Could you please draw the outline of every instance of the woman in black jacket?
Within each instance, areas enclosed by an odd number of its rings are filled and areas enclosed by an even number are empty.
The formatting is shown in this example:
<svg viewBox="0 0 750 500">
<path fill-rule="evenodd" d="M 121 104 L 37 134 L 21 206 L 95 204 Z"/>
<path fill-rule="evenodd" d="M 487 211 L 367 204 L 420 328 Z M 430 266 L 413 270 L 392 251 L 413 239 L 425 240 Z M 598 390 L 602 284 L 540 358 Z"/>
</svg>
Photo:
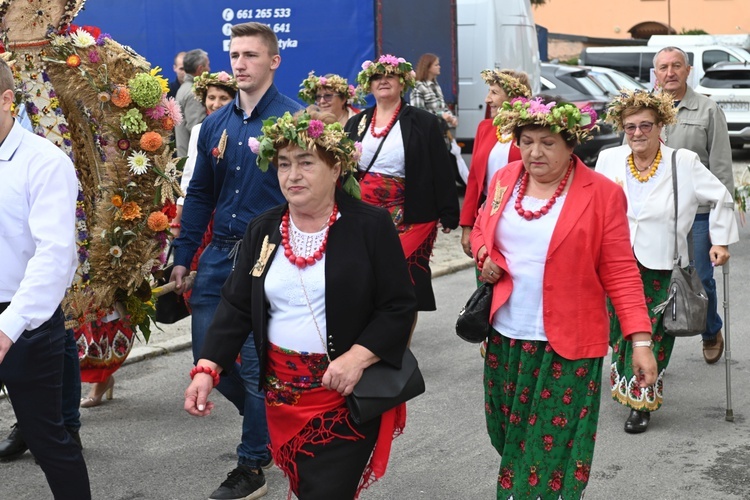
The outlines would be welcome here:
<svg viewBox="0 0 750 500">
<path fill-rule="evenodd" d="M 350 138 L 361 141 L 363 150 L 358 166 L 363 201 L 388 209 L 399 234 L 418 301 L 418 310 L 436 310 L 429 260 L 439 226 L 446 233 L 458 226 L 459 206 L 454 174 L 437 117 L 430 113 L 407 104 L 403 98 L 404 93 L 415 84 L 415 75 L 409 62 L 391 55 L 384 55 L 375 61 L 366 61 L 357 79 L 361 90 L 374 96 L 377 104 L 352 118 L 345 125 Z"/>
<path fill-rule="evenodd" d="M 416 311 L 416 302 L 398 237 L 387 212 L 360 202 L 336 186 L 341 173 L 355 168 L 358 152 L 333 115 L 300 114 L 294 117 L 288 114 L 263 127 L 263 137 L 251 145 L 257 151 L 260 168 L 267 168 L 270 160 L 276 165 L 280 187 L 288 203 L 270 210 L 252 221 L 244 237 L 235 268 L 223 288 L 221 300 L 196 367 L 192 370 L 193 381 L 186 391 L 185 409 L 193 415 L 206 416 L 214 406 L 206 400 L 223 367 L 230 367 L 251 330 L 260 359 L 260 382 L 266 392 L 267 419 L 273 459 L 289 478 L 291 491 L 301 499 L 353 499 L 362 488 L 384 473 L 393 432 L 403 429 L 405 414 L 403 405 L 360 425 L 353 422 L 343 398 L 351 393 L 366 368 L 379 360 L 399 368 Z"/>
</svg>

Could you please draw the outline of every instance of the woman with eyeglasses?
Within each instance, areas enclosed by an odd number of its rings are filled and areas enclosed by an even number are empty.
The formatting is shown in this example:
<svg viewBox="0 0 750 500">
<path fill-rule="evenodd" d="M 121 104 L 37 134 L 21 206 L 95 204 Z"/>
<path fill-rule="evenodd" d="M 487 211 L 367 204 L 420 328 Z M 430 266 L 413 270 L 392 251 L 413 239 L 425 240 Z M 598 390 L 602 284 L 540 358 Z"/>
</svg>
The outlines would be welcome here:
<svg viewBox="0 0 750 500">
<path fill-rule="evenodd" d="M 626 91 L 611 102 L 606 119 L 626 134 L 627 145 L 601 151 L 595 169 L 621 186 L 626 195 L 631 245 L 639 266 L 652 327 L 652 342 L 644 345 L 634 345 L 623 338 L 620 322 L 610 303 L 610 343 L 613 349 L 610 379 L 612 398 L 631 409 L 625 424 L 625 433 L 640 433 L 647 430 L 651 412 L 658 410 L 663 402 L 664 375 L 676 339 L 665 333 L 662 323 L 662 313 L 654 313 L 653 308 L 667 300 L 671 273 L 674 263 L 675 220 L 673 202 L 672 149 L 660 142 L 662 128 L 677 121 L 672 96 L 663 92 Z M 697 154 L 686 149 L 678 149 L 676 155 L 678 216 L 677 221 L 677 249 L 681 263 L 687 266 L 689 258 L 687 237 L 699 205 L 710 204 L 709 228 L 712 245 L 709 252 L 712 264 L 718 266 L 725 264 L 730 257 L 727 246 L 738 241 L 738 227 L 733 213 L 734 203 L 731 194 L 712 172 L 701 163 Z M 638 386 L 631 361 L 633 350 L 651 348 L 657 361 L 657 378 L 655 383 L 644 388 Z"/>
<path fill-rule="evenodd" d="M 438 227 L 446 234 L 459 225 L 459 205 L 457 191 L 448 151 L 445 146 L 437 116 L 409 105 L 403 98 L 406 91 L 415 84 L 415 75 L 411 64 L 404 59 L 386 54 L 373 61 L 365 61 L 356 79 L 363 93 L 372 93 L 376 104 L 348 121 L 345 128 L 351 139 L 362 143 L 362 154 L 359 160 L 358 173 L 362 201 L 388 209 L 399 235 L 418 302 L 418 311 L 431 311 L 436 309 L 429 262 Z"/>
<path fill-rule="evenodd" d="M 308 76 L 300 85 L 301 89 L 298 94 L 299 98 L 308 104 L 315 104 L 321 111 L 333 114 L 343 127 L 350 118 L 361 111 L 351 105 L 355 98 L 355 87 L 349 84 L 345 78 L 335 74 L 329 74 L 319 77 L 311 71 Z"/>
</svg>

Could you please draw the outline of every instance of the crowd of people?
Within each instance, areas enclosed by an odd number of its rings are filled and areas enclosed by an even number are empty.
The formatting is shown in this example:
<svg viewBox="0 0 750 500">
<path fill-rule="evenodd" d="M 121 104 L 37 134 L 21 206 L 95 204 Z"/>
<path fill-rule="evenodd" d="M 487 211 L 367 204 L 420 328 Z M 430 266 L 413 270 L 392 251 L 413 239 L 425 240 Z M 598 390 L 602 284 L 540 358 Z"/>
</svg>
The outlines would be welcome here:
<svg viewBox="0 0 750 500">
<path fill-rule="evenodd" d="M 193 363 L 183 409 L 196 417 L 211 414 L 213 388 L 235 406 L 243 419 L 236 466 L 208 497 L 217 500 L 261 498 L 268 490 L 263 470 L 275 465 L 287 476 L 289 492 L 301 499 L 353 499 L 385 473 L 393 438 L 404 430 L 407 410 L 403 403 L 366 422 L 355 422 L 346 403 L 365 370 L 377 362 L 398 369 L 414 333 L 419 312 L 436 310 L 429 259 L 437 236 L 462 226 L 461 249 L 475 261 L 477 281 L 493 287 L 489 335 L 483 348 L 485 411 L 489 439 L 500 456 L 496 498 L 582 498 L 590 476 L 599 412 L 604 359 L 611 347 L 611 398 L 631 409 L 623 430 L 642 433 L 664 398 L 664 375 L 674 343 L 653 307 L 665 301 L 675 254 L 684 264 L 695 262 L 710 300 L 703 348 L 706 363 L 715 363 L 722 355 L 721 321 L 717 314 L 713 268 L 729 261 L 728 245 L 738 240 L 726 122 L 716 104 L 688 88 L 689 58 L 675 46 L 660 50 L 654 61 L 659 90 L 624 92 L 610 103 L 606 117 L 626 137 L 623 146 L 603 151 L 593 171 L 572 152 L 597 126 L 597 113 L 548 95 L 533 96 L 528 76 L 512 69 L 486 69 L 481 75 L 487 85 L 488 118 L 479 123 L 462 208 L 456 187 L 453 131 L 458 119 L 446 103 L 439 84 L 440 59 L 426 53 L 416 66 L 391 54 L 363 63 L 354 85 L 338 74 L 309 72 L 298 95 L 308 108 L 276 89 L 274 76 L 281 63 L 277 37 L 264 23 L 233 25 L 229 47 L 231 72 L 211 72 L 208 54 L 200 48 L 178 53 L 174 61 L 175 81 L 168 86 L 185 119 L 174 128 L 177 155 L 186 157 L 172 230 L 174 265 L 170 280 L 190 305 Z M 67 343 L 76 344 L 58 306 L 76 268 L 73 232 L 76 199 L 74 171 L 68 157 L 23 128 L 11 111 L 14 83 L 10 67 L 0 61 L 0 171 L 7 171 L 0 198 L 19 201 L 0 205 L 0 255 L 13 264 L 0 273 L 0 383 L 6 386 L 19 423 L 0 445 L 0 459 L 15 459 L 29 448 L 44 471 L 56 499 L 91 497 L 79 433 L 78 401 L 60 401 L 63 393 L 81 398 L 77 366 L 63 363 Z M 97 379 L 79 407 L 94 408 L 113 396 L 112 371 Z M 28 373 L 46 363 L 45 380 L 29 379 Z M 678 193 L 677 216 L 665 209 Z M 366 95 L 373 105 L 358 109 Z M 35 342 L 50 343 L 43 352 Z"/>
</svg>

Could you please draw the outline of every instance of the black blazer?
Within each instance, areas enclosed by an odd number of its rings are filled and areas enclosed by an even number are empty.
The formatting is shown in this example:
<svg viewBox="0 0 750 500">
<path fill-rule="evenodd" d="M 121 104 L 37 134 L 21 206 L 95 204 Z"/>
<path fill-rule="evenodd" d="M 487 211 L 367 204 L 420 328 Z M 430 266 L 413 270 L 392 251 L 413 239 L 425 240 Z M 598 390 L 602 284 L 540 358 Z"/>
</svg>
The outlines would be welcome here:
<svg viewBox="0 0 750 500">
<path fill-rule="evenodd" d="M 458 226 L 459 216 L 459 204 L 454 171 L 438 119 L 435 115 L 409 105 L 402 99 L 402 110 L 399 119 L 405 151 L 405 184 L 404 223 L 421 223 L 439 220 L 443 226 L 453 229 Z M 360 142 L 372 120 L 374 106 L 348 119 L 345 129 L 351 139 Z M 362 134 L 358 133 L 363 119 L 365 123 Z"/>
<path fill-rule="evenodd" d="M 336 198 L 341 216 L 329 229 L 325 263 L 325 293 L 328 352 L 332 360 L 347 351 L 356 343 L 366 347 L 388 364 L 399 367 L 415 315 L 417 303 L 400 242 L 390 217 L 385 210 L 365 204 L 338 190 Z M 253 334 L 260 361 L 260 385 L 264 382 L 268 347 L 267 329 L 269 305 L 265 297 L 264 282 L 276 252 L 281 248 L 280 221 L 287 208 L 286 204 L 274 208 L 255 218 L 246 231 L 234 270 L 222 289 L 222 298 L 206 336 L 200 357 L 211 360 L 224 368 L 231 367 L 248 335 Z M 269 235 L 269 242 L 276 245 L 260 277 L 252 276 L 253 267 L 258 262 L 264 237 Z"/>
</svg>

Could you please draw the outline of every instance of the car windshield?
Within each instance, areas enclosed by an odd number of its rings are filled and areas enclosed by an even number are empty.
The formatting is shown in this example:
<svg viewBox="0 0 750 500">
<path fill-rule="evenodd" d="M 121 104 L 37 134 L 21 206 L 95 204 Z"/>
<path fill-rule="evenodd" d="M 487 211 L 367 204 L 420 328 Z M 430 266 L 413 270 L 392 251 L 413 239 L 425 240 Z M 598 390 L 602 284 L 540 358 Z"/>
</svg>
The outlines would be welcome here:
<svg viewBox="0 0 750 500">
<path fill-rule="evenodd" d="M 638 90 L 645 90 L 646 88 L 644 85 L 627 75 L 617 72 L 609 72 L 605 75 L 610 79 L 611 79 L 619 90 L 623 89 Z"/>
<path fill-rule="evenodd" d="M 594 96 L 599 96 L 605 94 L 606 90 L 596 83 L 586 71 L 579 71 L 565 75 L 561 75 L 559 78 L 581 92 L 587 94 Z"/>
<path fill-rule="evenodd" d="M 707 71 L 700 83 L 703 86 L 709 88 L 750 88 L 750 66 L 746 69 L 742 68 L 736 69 L 720 69 Z"/>
<path fill-rule="evenodd" d="M 619 91 L 618 87 L 613 80 L 609 78 L 607 74 L 603 73 L 596 72 L 592 72 L 591 76 L 595 78 L 598 84 L 604 88 L 609 94 L 617 94 Z"/>
</svg>

